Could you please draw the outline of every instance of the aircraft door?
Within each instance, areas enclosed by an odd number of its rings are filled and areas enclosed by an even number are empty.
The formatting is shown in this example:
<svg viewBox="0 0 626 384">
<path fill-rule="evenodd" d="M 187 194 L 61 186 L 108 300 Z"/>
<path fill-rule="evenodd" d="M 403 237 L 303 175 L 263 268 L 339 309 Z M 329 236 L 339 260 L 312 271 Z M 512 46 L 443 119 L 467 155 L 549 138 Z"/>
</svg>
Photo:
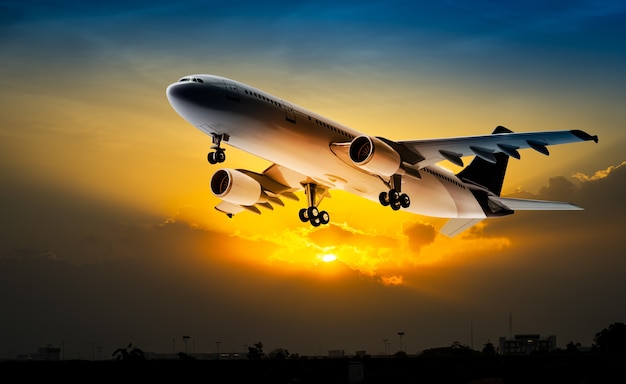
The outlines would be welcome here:
<svg viewBox="0 0 626 384">
<path fill-rule="evenodd" d="M 231 81 L 227 80 L 224 80 L 224 84 L 227 92 L 227 97 L 232 100 L 237 101 L 239 101 L 239 98 L 238 89 L 235 83 Z"/>
<path fill-rule="evenodd" d="M 282 101 L 282 103 L 285 109 L 286 113 L 286 120 L 292 123 L 294 123 L 296 122 L 296 118 L 294 109 L 293 109 L 292 105 L 285 101 Z"/>
</svg>

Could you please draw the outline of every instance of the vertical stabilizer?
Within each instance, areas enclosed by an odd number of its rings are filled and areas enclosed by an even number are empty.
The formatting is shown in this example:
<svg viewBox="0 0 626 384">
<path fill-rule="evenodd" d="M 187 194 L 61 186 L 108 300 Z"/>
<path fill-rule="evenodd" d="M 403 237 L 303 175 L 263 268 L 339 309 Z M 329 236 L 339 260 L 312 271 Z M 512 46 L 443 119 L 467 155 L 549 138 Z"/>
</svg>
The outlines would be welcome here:
<svg viewBox="0 0 626 384">
<path fill-rule="evenodd" d="M 493 154 L 496 160 L 494 164 L 476 156 L 469 165 L 457 174 L 458 178 L 465 182 L 469 182 L 483 186 L 496 195 L 500 195 L 508 163 L 509 156 L 504 153 L 499 152 Z M 492 134 L 507 133 L 512 133 L 512 131 L 502 126 L 497 126 Z"/>
</svg>

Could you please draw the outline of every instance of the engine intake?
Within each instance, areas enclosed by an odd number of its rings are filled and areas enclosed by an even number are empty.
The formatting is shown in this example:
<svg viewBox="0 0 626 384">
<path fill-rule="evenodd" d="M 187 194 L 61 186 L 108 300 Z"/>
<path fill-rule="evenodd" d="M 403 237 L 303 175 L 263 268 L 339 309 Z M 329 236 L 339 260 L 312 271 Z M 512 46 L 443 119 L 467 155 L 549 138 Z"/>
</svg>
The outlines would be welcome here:
<svg viewBox="0 0 626 384">
<path fill-rule="evenodd" d="M 363 136 L 358 136 L 351 142 L 349 152 L 350 157 L 354 164 L 360 168 L 375 174 L 387 177 L 394 175 L 400 167 L 402 161 L 400 156 L 396 151 L 383 141 L 375 137 Z"/>
<path fill-rule="evenodd" d="M 233 204 L 248 206 L 253 205 L 259 201 L 261 197 L 262 191 L 261 185 L 253 178 L 237 170 L 231 169 L 220 169 L 212 176 L 210 184 L 211 190 L 216 197 Z"/>
</svg>

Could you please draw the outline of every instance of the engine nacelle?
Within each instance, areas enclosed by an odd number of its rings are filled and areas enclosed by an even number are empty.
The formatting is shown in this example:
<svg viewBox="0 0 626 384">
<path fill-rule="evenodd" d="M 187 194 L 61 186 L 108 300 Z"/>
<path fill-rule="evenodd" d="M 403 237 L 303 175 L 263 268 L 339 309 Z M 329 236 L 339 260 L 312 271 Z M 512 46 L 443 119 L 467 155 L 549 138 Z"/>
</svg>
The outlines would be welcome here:
<svg viewBox="0 0 626 384">
<path fill-rule="evenodd" d="M 220 169 L 212 176 L 210 184 L 212 193 L 217 197 L 227 202 L 234 204 L 248 206 L 255 204 L 259 201 L 262 193 L 261 185 L 253 178 L 239 171 L 232 169 Z"/>
<path fill-rule="evenodd" d="M 400 167 L 402 161 L 400 156 L 396 151 L 383 141 L 375 137 L 363 136 L 358 136 L 350 143 L 349 154 L 351 159 L 355 165 L 365 170 L 375 174 L 388 177 L 394 175 Z"/>
</svg>

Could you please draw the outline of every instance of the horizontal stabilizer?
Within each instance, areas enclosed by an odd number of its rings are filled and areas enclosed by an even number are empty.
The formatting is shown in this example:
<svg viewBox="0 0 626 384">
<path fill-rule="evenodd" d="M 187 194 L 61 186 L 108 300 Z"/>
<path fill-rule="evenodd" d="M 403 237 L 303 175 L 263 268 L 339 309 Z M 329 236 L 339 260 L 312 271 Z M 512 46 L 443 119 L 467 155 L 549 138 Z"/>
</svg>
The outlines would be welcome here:
<svg viewBox="0 0 626 384">
<path fill-rule="evenodd" d="M 522 199 L 510 198 L 506 198 L 495 196 L 489 196 L 488 198 L 494 202 L 505 206 L 513 211 L 520 210 L 583 210 L 583 208 L 568 202 Z"/>
<path fill-rule="evenodd" d="M 482 218 L 454 218 L 449 220 L 448 220 L 444 226 L 440 230 L 441 233 L 449 237 L 453 237 L 483 220 Z"/>
</svg>

